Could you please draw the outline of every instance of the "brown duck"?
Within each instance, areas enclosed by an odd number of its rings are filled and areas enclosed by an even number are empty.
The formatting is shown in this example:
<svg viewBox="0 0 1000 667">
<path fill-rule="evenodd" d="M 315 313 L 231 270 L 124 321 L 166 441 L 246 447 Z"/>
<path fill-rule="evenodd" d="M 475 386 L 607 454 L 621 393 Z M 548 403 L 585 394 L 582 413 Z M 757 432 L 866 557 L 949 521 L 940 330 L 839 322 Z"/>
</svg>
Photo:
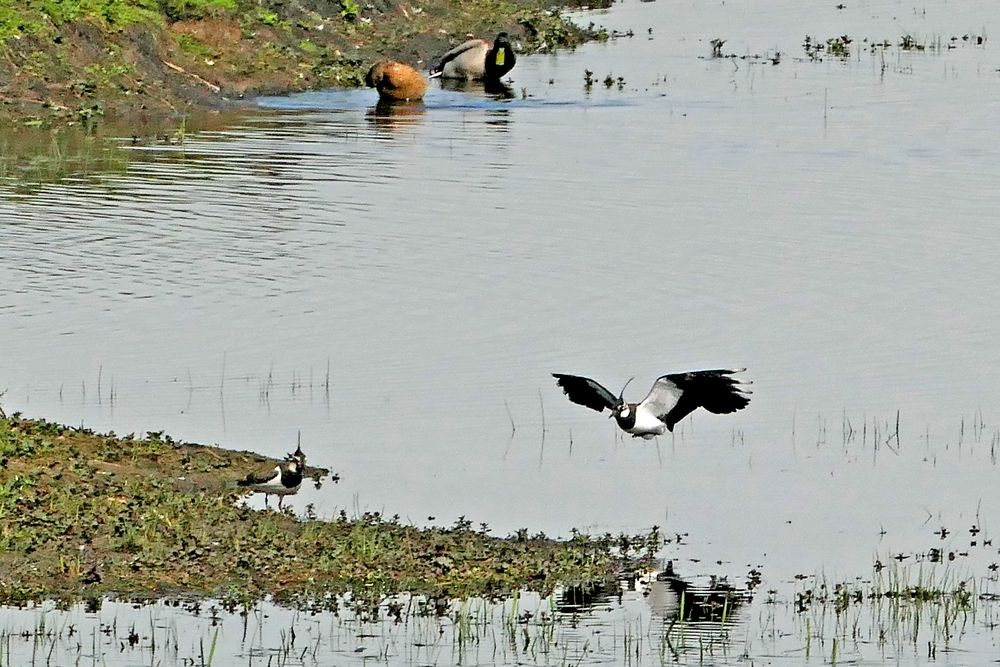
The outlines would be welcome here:
<svg viewBox="0 0 1000 667">
<path fill-rule="evenodd" d="M 365 79 L 365 84 L 369 87 L 374 87 L 378 92 L 381 99 L 387 101 L 417 101 L 422 98 L 427 88 L 427 83 L 423 76 L 414 68 L 406 64 L 395 61 L 386 60 L 375 63 L 367 73 Z"/>
</svg>

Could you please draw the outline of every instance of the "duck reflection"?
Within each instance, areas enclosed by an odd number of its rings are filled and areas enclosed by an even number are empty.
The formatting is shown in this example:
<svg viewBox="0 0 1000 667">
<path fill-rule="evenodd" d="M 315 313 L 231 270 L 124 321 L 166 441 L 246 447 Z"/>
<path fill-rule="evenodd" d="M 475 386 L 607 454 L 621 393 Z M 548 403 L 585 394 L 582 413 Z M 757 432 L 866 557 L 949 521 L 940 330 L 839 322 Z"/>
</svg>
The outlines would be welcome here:
<svg viewBox="0 0 1000 667">
<path fill-rule="evenodd" d="M 492 98 L 500 100 L 514 99 L 515 95 L 512 87 L 505 83 L 499 80 L 476 80 L 454 79 L 440 79 L 442 89 L 450 91 L 472 93 L 479 93 Z"/>
<path fill-rule="evenodd" d="M 508 109 L 497 109 L 493 110 L 488 110 L 485 119 L 485 124 L 495 130 L 502 132 L 508 131 L 511 123 L 511 118 Z"/>
<path fill-rule="evenodd" d="M 401 128 L 414 126 L 422 121 L 422 118 L 426 112 L 426 108 L 422 102 L 400 102 L 381 99 L 366 112 L 366 118 L 375 128 L 393 131 Z"/>
</svg>

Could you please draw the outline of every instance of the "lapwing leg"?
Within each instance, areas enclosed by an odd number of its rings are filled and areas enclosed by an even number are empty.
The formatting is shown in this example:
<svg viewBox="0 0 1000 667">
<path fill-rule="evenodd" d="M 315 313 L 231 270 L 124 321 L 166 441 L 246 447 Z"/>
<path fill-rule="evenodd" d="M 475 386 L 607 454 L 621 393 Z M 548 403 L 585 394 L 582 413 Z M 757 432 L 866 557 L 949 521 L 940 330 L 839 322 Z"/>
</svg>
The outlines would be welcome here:
<svg viewBox="0 0 1000 667">
<path fill-rule="evenodd" d="M 278 507 L 279 511 L 283 509 L 283 495 L 279 495 Z"/>
</svg>

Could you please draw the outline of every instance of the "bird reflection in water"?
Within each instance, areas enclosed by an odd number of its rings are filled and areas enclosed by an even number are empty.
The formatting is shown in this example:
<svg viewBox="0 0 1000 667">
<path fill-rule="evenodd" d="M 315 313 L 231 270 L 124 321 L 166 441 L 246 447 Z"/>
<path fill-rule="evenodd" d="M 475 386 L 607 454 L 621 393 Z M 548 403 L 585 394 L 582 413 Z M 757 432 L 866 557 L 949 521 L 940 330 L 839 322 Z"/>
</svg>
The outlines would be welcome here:
<svg viewBox="0 0 1000 667">
<path fill-rule="evenodd" d="M 732 640 L 732 627 L 738 623 L 743 607 L 753 600 L 752 590 L 735 587 L 727 581 L 726 577 L 711 575 L 705 579 L 679 576 L 674 571 L 672 562 L 668 562 L 664 570 L 649 579 L 643 593 L 654 615 L 662 618 L 664 644 L 673 654 L 676 661 L 686 651 L 704 650 L 704 647 L 725 646 Z"/>
<path fill-rule="evenodd" d="M 668 562 L 664 570 L 656 574 L 655 578 L 649 582 L 647 600 L 654 613 L 663 616 L 668 623 L 675 622 L 721 624 L 731 621 L 741 606 L 752 600 L 752 593 L 748 590 L 741 590 L 729 583 L 726 577 L 711 575 L 705 580 L 681 577 L 674 572 L 672 562 Z"/>
<path fill-rule="evenodd" d="M 556 608 L 559 612 L 570 614 L 589 611 L 598 607 L 605 606 L 613 600 L 621 603 L 622 593 L 621 587 L 598 583 L 568 586 L 560 591 L 555 602 Z"/>
<path fill-rule="evenodd" d="M 442 89 L 450 91 L 471 93 L 480 92 L 491 98 L 499 100 L 504 100 L 513 99 L 515 95 L 513 88 L 509 85 L 499 80 L 476 80 L 454 79 L 440 79 Z"/>
<path fill-rule="evenodd" d="M 426 112 L 426 108 L 422 102 L 395 102 L 380 99 L 376 104 L 367 111 L 366 118 L 375 128 L 393 131 L 405 127 L 414 126 L 419 123 Z"/>
<path fill-rule="evenodd" d="M 654 617 L 660 619 L 665 645 L 677 656 L 687 648 L 728 643 L 732 626 L 739 621 L 743 607 L 753 600 L 752 589 L 733 586 L 723 577 L 713 575 L 705 578 L 682 577 L 675 573 L 672 562 L 668 562 L 662 571 L 622 579 L 617 585 L 570 586 L 561 590 L 555 602 L 556 609 L 569 617 L 569 624 L 574 627 L 578 616 L 588 612 L 622 605 L 625 591 L 641 592 Z"/>
<path fill-rule="evenodd" d="M 502 132 L 508 131 L 511 120 L 508 109 L 496 109 L 494 110 L 488 110 L 485 119 L 485 123 L 493 129 Z"/>
</svg>

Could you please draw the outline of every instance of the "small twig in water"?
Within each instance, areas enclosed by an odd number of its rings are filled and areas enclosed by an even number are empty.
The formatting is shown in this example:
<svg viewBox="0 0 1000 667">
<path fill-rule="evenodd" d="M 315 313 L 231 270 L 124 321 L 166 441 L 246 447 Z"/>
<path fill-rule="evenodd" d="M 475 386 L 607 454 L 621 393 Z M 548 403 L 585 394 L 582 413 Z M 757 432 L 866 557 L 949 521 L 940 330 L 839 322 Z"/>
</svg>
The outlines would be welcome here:
<svg viewBox="0 0 1000 667">
<path fill-rule="evenodd" d="M 506 399 L 504 399 L 504 403 L 507 414 L 512 428 L 511 433 L 512 437 L 516 431 L 516 427 L 510 411 L 508 403 Z"/>
<path fill-rule="evenodd" d="M 543 400 L 541 392 L 539 388 L 538 394 L 539 394 L 541 417 L 542 423 L 541 444 L 539 458 L 539 466 L 541 467 L 543 461 L 546 429 Z"/>
<path fill-rule="evenodd" d="M 544 409 L 543 398 L 540 388 L 538 392 L 540 402 L 540 406 L 542 426 L 542 437 L 544 442 L 545 431 L 546 433 L 546 427 Z"/>
<path fill-rule="evenodd" d="M 226 351 L 223 355 L 220 385 L 219 390 L 220 396 L 222 396 L 224 389 L 225 376 L 226 368 Z"/>
</svg>

